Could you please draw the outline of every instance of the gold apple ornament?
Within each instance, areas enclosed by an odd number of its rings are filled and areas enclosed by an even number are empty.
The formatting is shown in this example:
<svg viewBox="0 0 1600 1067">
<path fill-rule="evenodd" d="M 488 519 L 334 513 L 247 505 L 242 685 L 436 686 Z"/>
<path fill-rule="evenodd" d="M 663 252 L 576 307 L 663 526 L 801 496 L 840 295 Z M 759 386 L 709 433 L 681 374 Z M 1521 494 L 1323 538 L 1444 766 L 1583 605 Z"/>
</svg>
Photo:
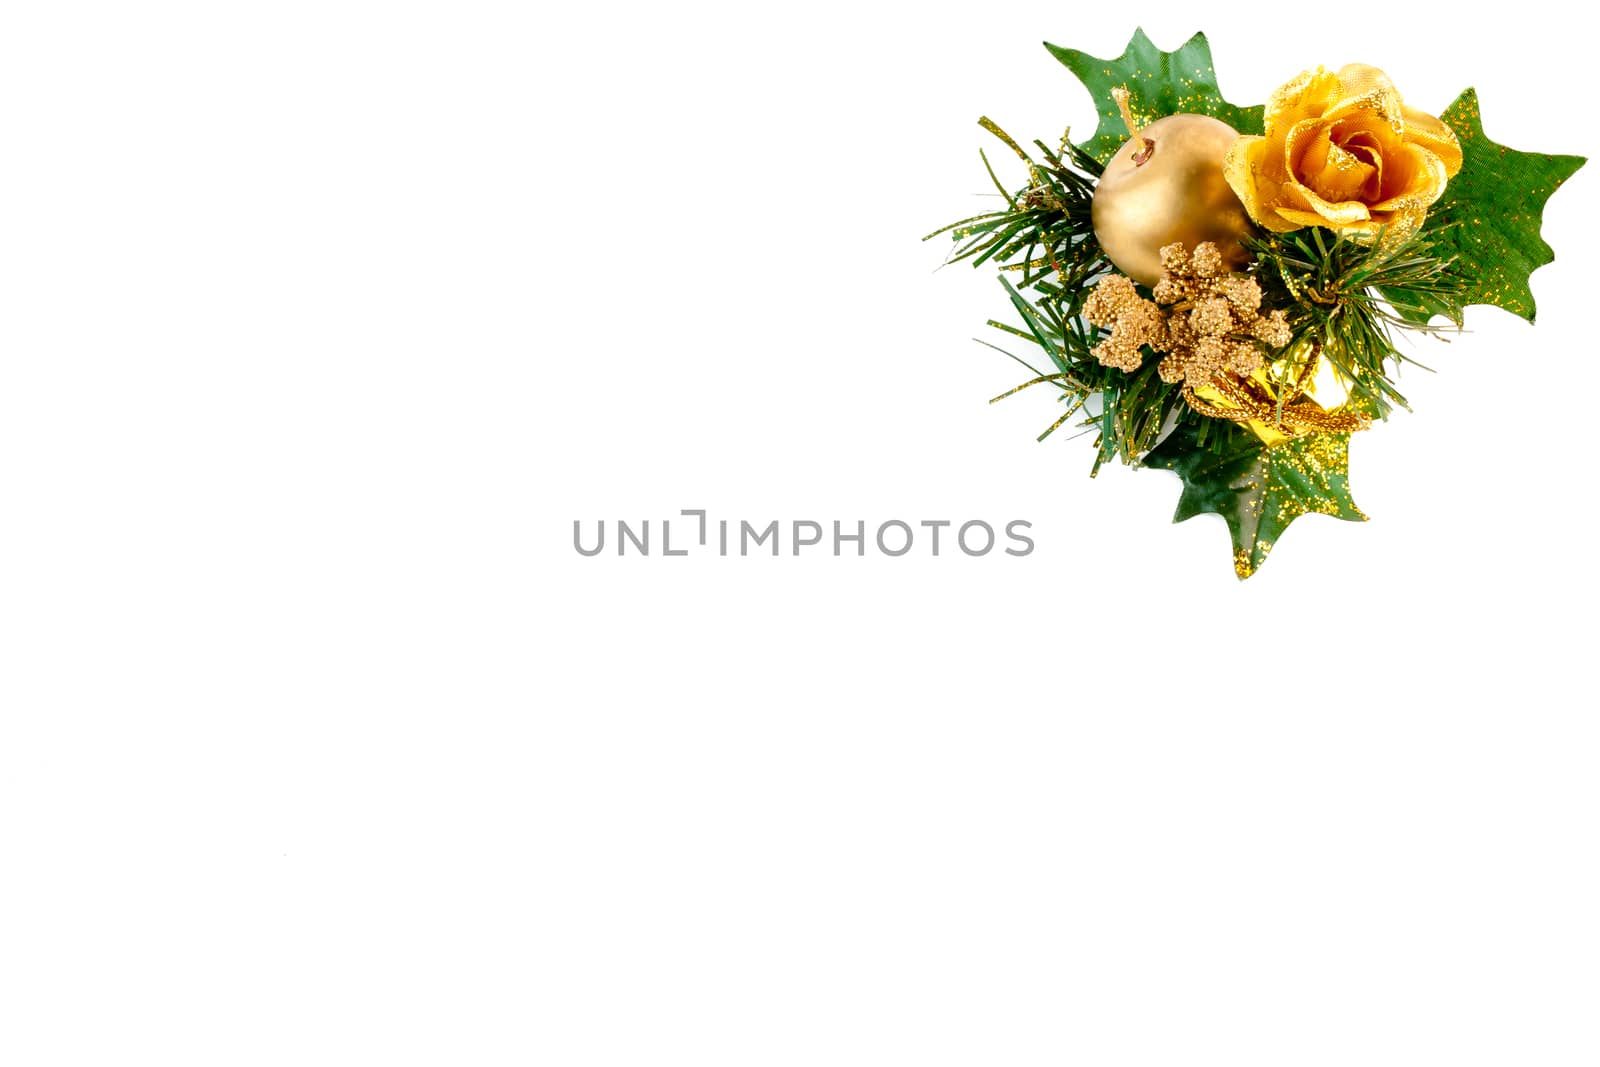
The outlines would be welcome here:
<svg viewBox="0 0 1600 1067">
<path fill-rule="evenodd" d="M 1178 241 L 1191 250 L 1206 240 L 1217 246 L 1228 269 L 1242 269 L 1250 260 L 1239 240 L 1254 229 L 1245 208 L 1224 177 L 1223 160 L 1239 135 L 1231 126 L 1207 115 L 1179 114 L 1158 119 L 1142 129 L 1134 122 L 1125 87 L 1112 90 L 1131 136 L 1106 165 L 1092 198 L 1091 217 L 1095 234 L 1108 258 L 1118 269 L 1144 286 L 1154 286 L 1161 278 L 1160 248 Z"/>
</svg>

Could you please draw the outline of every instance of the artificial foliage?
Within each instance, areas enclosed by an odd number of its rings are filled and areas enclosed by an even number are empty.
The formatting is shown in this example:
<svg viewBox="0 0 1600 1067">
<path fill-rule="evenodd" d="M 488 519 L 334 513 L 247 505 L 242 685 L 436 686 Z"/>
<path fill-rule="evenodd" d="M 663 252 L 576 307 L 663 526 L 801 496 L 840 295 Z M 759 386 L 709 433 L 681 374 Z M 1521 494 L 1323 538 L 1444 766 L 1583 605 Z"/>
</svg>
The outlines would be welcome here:
<svg viewBox="0 0 1600 1067">
<path fill-rule="evenodd" d="M 1128 138 L 1112 95 L 1113 88 L 1127 88 L 1137 101 L 1131 109 L 1144 125 L 1168 114 L 1193 113 L 1216 117 L 1242 134 L 1261 134 L 1263 106 L 1239 107 L 1227 102 L 1219 89 L 1208 40 L 1198 32 L 1174 52 L 1162 52 L 1140 28 L 1136 30 L 1125 52 L 1114 59 L 1101 59 L 1047 42 L 1045 47 L 1085 85 L 1098 110 L 1098 125 L 1095 135 L 1078 146 L 1084 153 L 1103 164 Z"/>
<path fill-rule="evenodd" d="M 1534 323 L 1535 305 L 1528 278 L 1536 268 L 1554 261 L 1554 252 L 1541 235 L 1542 212 L 1549 197 L 1586 162 L 1581 156 L 1520 152 L 1496 143 L 1484 134 L 1476 91 L 1469 87 L 1439 116 L 1458 136 L 1465 159 L 1464 167 L 1431 208 L 1422 235 L 1432 241 L 1437 257 L 1457 260 L 1464 266 L 1465 284 L 1456 304 L 1431 302 L 1405 314 L 1409 322 L 1425 323 L 1432 314 L 1442 314 L 1460 326 L 1462 307 L 1472 304 L 1494 304 Z"/>
<path fill-rule="evenodd" d="M 1459 329 L 1469 305 L 1493 304 L 1533 322 L 1529 274 L 1555 257 L 1541 233 L 1543 207 L 1584 159 L 1512 150 L 1486 137 L 1472 88 L 1436 117 L 1409 105 L 1386 73 L 1360 64 L 1308 70 L 1285 82 L 1264 105 L 1238 106 L 1223 97 L 1203 33 L 1166 53 L 1138 30 L 1121 56 L 1105 60 L 1049 43 L 1045 47 L 1090 91 L 1098 126 L 1088 139 L 1021 143 L 987 117 L 979 122 L 1003 147 L 1000 168 L 980 149 L 983 166 L 1001 199 L 995 210 L 939 229 L 956 242 L 948 260 L 997 271 L 1011 314 L 988 323 L 1001 335 L 989 344 L 1029 370 L 1026 380 L 994 401 L 1035 386 L 1057 390 L 1063 410 L 1038 439 L 1070 424 L 1095 441 L 1090 474 L 1111 460 L 1174 472 L 1182 482 L 1175 522 L 1208 512 L 1222 516 L 1231 534 L 1235 574 L 1254 575 L 1289 525 L 1307 513 L 1364 521 L 1350 494 L 1349 444 L 1408 403 L 1393 380 L 1407 357 L 1396 343 L 1401 334 Z M 1009 186 L 998 175 L 1021 166 L 1027 184 Z"/>
</svg>

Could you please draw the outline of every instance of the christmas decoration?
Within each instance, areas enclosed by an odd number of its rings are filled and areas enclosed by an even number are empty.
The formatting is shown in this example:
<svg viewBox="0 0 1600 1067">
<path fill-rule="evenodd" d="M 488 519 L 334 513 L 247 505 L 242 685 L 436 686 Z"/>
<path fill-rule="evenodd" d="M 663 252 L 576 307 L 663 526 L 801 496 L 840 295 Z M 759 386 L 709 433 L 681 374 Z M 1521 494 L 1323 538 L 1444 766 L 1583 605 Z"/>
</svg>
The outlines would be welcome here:
<svg viewBox="0 0 1600 1067">
<path fill-rule="evenodd" d="M 1309 512 L 1365 520 L 1349 495 L 1350 438 L 1406 404 L 1392 378 L 1405 357 L 1396 346 L 1398 332 L 1458 329 L 1469 304 L 1493 304 L 1534 321 L 1529 273 L 1555 258 L 1539 233 L 1543 205 L 1584 159 L 1513 151 L 1486 138 L 1471 88 L 1436 117 L 1407 103 L 1387 74 L 1363 63 L 1304 71 L 1283 85 L 1260 107 L 1237 107 L 1221 95 L 1202 33 L 1168 54 L 1138 30 L 1123 55 L 1109 61 L 1046 45 L 1088 90 L 1098 109 L 1098 128 L 1088 140 L 1024 148 L 987 117 L 979 121 L 1027 167 L 1028 185 L 1009 190 L 982 157 L 1005 206 L 942 228 L 957 241 L 949 260 L 996 267 L 1019 324 L 989 324 L 1041 350 L 1054 369 L 1044 371 L 1004 348 L 1034 376 L 995 400 L 1040 384 L 1059 390 L 1065 411 L 1038 439 L 1042 440 L 1076 416 L 1097 445 L 1091 475 L 1109 460 L 1174 471 L 1184 483 L 1175 522 L 1210 511 L 1227 521 L 1239 578 L 1255 573 L 1290 523 Z"/>
</svg>

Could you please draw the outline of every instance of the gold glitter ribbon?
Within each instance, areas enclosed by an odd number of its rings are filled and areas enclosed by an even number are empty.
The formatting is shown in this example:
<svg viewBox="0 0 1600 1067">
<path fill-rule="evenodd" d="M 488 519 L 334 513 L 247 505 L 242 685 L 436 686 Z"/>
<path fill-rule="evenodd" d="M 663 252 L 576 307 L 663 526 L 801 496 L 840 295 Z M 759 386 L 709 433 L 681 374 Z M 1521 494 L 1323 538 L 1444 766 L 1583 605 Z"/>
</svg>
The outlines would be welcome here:
<svg viewBox="0 0 1600 1067">
<path fill-rule="evenodd" d="M 1182 395 L 1189 406 L 1201 415 L 1243 423 L 1269 446 L 1311 433 L 1349 433 L 1369 428 L 1372 419 L 1363 412 L 1326 409 L 1313 398 L 1322 352 L 1321 342 L 1312 342 L 1307 358 L 1290 357 L 1286 362 L 1293 378 L 1277 384 L 1266 367 L 1245 378 L 1223 373 L 1198 387 L 1185 383 Z"/>
</svg>

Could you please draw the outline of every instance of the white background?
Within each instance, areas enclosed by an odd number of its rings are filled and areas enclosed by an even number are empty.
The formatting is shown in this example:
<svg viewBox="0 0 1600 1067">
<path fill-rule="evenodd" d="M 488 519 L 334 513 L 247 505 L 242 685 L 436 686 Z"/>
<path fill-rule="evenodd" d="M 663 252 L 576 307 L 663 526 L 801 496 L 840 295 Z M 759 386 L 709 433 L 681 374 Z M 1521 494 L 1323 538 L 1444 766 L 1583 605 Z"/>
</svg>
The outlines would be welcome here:
<svg viewBox="0 0 1600 1067">
<path fill-rule="evenodd" d="M 985 206 L 980 113 L 1027 139 L 1093 128 L 1091 101 L 1040 40 L 1114 57 L 1140 22 L 1164 49 L 1207 29 L 1227 96 L 1254 103 L 1306 65 L 1373 62 L 1432 112 L 1476 84 L 1489 136 L 1520 148 L 1595 155 L 1588 38 L 1536 3 L 1484 15 L 1140 4 L 876 5 L 324 3 L 8 5 L 0 25 L 0 915 L 0 1059 L 15 1064 L 1055 1065 L 1591 1065 L 1600 1060 L 1595 697 L 1593 164 L 1553 199 L 1545 221 L 1560 258 L 1535 275 L 1539 327 L 1478 307 L 1468 336 L 1417 353 L 1441 372 L 1403 377 L 1415 408 L 1355 442 L 1351 475 L 1369 523 L 1296 522 L 1258 578 L 1236 583 L 1220 519 L 1169 525 L 1179 486 L 1166 472 L 1113 469 L 1090 481 L 1088 440 L 1032 441 L 1057 411 L 1043 390 L 988 407 L 1020 369 L 968 340 L 1006 306 L 990 273 L 949 267 L 920 234 Z M 735 520 L 1030 519 L 1038 547 L 1030 557 L 578 557 L 572 521 L 663 519 L 686 507 Z"/>
</svg>

